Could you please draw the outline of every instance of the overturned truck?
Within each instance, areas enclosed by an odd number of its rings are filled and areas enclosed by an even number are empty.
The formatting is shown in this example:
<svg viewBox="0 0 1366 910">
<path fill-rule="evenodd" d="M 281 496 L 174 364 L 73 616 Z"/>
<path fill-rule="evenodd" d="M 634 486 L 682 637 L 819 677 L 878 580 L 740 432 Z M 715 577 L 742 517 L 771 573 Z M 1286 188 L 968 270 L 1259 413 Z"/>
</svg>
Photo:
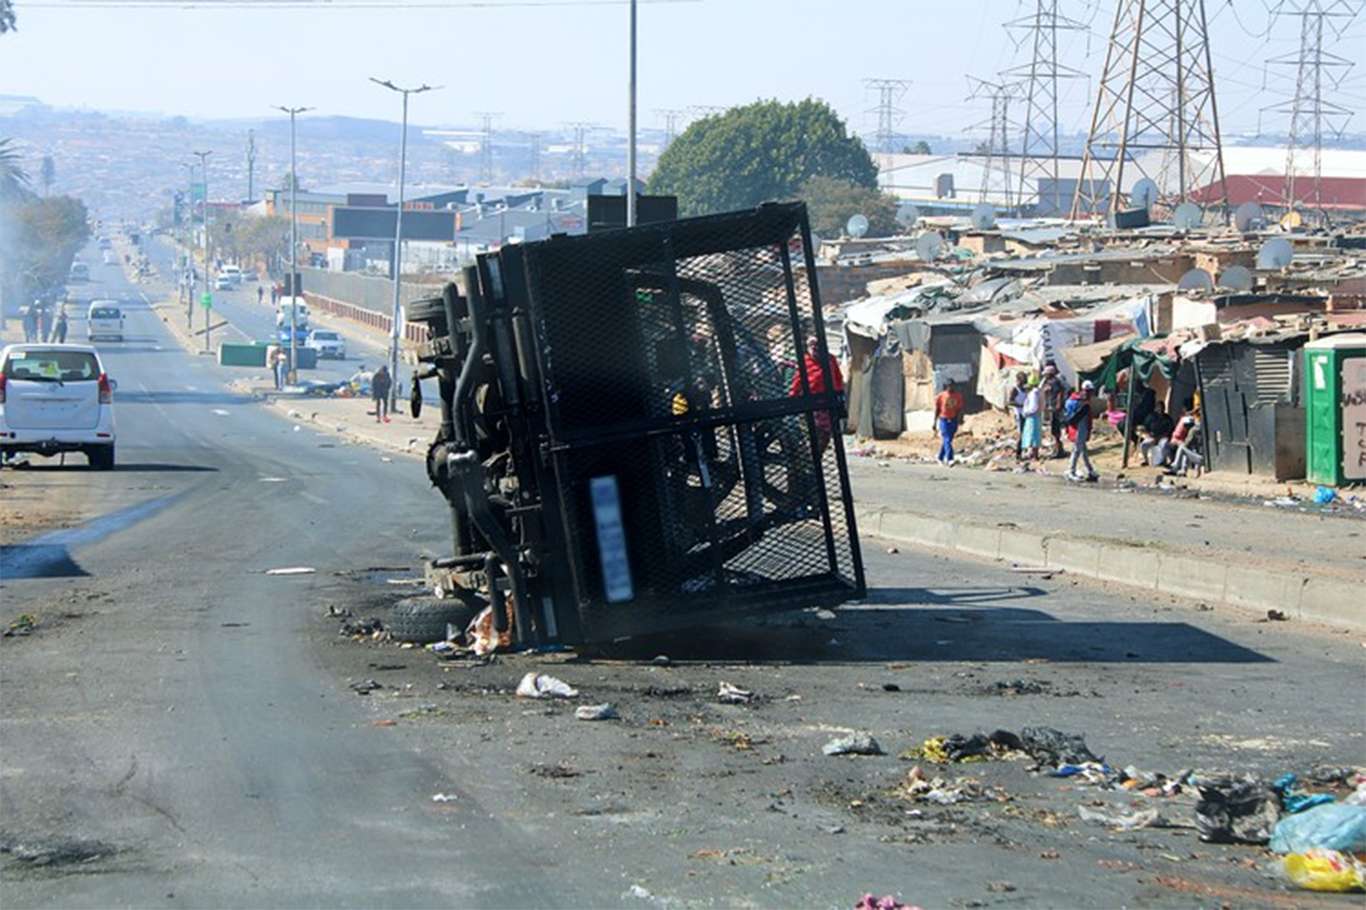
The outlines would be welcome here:
<svg viewBox="0 0 1366 910">
<path fill-rule="evenodd" d="M 464 294 L 452 283 L 438 297 L 410 304 L 408 319 L 428 326 L 415 379 L 437 380 L 442 424 L 426 458 L 429 477 L 449 503 L 455 554 L 432 562 L 428 572 L 491 605 L 494 622 L 516 645 L 581 644 L 720 622 L 744 612 L 832 605 L 864 595 L 865 585 L 844 451 L 834 426 L 844 406 L 832 389 L 805 207 L 800 203 L 516 245 L 483 255 L 466 271 Z M 422 408 L 421 384 L 414 380 L 412 409 Z"/>
</svg>

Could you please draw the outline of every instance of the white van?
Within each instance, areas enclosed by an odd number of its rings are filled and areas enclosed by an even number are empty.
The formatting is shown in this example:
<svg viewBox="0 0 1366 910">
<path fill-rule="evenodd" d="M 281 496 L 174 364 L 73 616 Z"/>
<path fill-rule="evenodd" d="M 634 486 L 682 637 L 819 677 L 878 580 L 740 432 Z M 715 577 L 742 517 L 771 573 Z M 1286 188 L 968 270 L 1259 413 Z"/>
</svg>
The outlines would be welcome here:
<svg viewBox="0 0 1366 910">
<path fill-rule="evenodd" d="M 96 300 L 91 303 L 87 315 L 87 336 L 89 341 L 93 342 L 100 338 L 122 342 L 124 338 L 124 315 L 116 300 Z"/>
<path fill-rule="evenodd" d="M 220 277 L 227 277 L 232 283 L 233 288 L 241 285 L 242 281 L 242 271 L 238 265 L 230 263 L 225 263 L 218 272 Z"/>
<path fill-rule="evenodd" d="M 115 465 L 115 432 L 112 396 L 117 384 L 108 377 L 94 347 L 71 344 L 15 344 L 0 350 L 0 461 L 13 453 L 32 452 L 48 457 L 65 452 L 84 452 L 92 468 L 110 470 Z"/>
</svg>

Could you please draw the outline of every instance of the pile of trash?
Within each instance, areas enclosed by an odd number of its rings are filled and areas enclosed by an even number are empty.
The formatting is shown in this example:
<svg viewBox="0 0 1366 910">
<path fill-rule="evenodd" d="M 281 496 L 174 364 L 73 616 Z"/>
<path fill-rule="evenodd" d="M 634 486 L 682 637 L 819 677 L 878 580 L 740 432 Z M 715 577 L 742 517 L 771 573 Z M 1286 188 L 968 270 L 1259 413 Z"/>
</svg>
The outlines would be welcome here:
<svg viewBox="0 0 1366 910">
<path fill-rule="evenodd" d="M 902 754 L 901 758 L 943 764 L 1006 760 L 1030 760 L 1033 771 L 1109 790 L 1123 790 L 1162 800 L 1184 795 L 1195 799 L 1193 825 L 1203 842 L 1261 845 L 1282 856 L 1285 875 L 1300 888 L 1324 891 L 1366 890 L 1366 769 L 1320 767 L 1306 776 L 1315 785 L 1354 789 L 1341 799 L 1329 792 L 1304 792 L 1297 775 L 1288 772 L 1270 782 L 1251 774 L 1183 769 L 1174 775 L 1140 770 L 1133 765 L 1117 770 L 1089 750 L 1082 736 L 1046 727 L 1027 727 L 1017 735 L 1008 731 L 937 736 Z M 904 798 L 947 805 L 967 800 L 998 798 L 972 778 L 958 778 L 951 782 L 925 774 L 917 764 L 896 790 Z M 1177 819 L 1174 812 L 1152 807 L 1127 814 L 1110 814 L 1079 806 L 1081 819 L 1122 831 L 1156 827 L 1192 827 L 1190 822 Z"/>
</svg>

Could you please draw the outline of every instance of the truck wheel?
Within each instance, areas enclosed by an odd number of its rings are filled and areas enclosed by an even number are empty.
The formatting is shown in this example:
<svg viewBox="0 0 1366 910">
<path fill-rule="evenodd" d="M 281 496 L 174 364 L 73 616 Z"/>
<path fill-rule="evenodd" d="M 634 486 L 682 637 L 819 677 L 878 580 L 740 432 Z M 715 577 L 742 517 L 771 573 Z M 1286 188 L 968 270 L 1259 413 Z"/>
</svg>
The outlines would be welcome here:
<svg viewBox="0 0 1366 910">
<path fill-rule="evenodd" d="M 416 596 L 402 599 L 393 607 L 385 627 L 396 641 L 425 644 L 446 640 L 448 624 L 463 630 L 475 614 L 474 608 L 457 599 L 438 599 L 432 596 Z"/>
<path fill-rule="evenodd" d="M 115 463 L 115 446 L 111 444 L 91 447 L 86 452 L 91 469 L 106 471 L 114 469 Z"/>
</svg>

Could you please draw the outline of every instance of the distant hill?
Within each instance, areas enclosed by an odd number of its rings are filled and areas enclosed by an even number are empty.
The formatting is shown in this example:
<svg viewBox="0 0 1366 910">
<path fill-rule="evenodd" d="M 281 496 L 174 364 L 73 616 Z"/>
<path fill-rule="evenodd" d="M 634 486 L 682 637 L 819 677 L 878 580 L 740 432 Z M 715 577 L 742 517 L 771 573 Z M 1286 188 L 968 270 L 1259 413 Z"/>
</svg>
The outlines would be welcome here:
<svg viewBox="0 0 1366 910">
<path fill-rule="evenodd" d="M 300 141 L 304 139 L 356 143 L 388 143 L 397 141 L 401 124 L 395 121 L 338 116 L 321 116 L 305 115 L 297 119 L 297 130 Z M 197 121 L 210 129 L 241 130 L 254 127 L 261 136 L 289 141 L 289 122 L 287 117 L 279 117 L 259 120 L 247 119 Z M 409 123 L 409 147 L 427 141 L 422 136 L 423 126 Z"/>
</svg>

